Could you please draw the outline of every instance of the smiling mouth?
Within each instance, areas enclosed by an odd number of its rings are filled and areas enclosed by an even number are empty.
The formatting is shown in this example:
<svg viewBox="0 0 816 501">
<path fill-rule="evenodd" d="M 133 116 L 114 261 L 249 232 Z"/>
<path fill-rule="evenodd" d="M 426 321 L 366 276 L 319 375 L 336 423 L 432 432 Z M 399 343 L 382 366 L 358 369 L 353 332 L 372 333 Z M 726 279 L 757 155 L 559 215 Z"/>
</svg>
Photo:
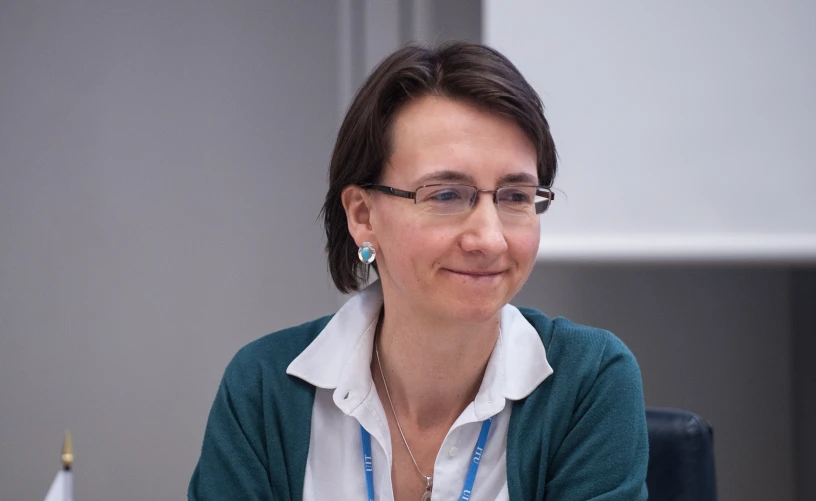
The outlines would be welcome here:
<svg viewBox="0 0 816 501">
<path fill-rule="evenodd" d="M 469 277 L 478 278 L 487 278 L 497 276 L 503 273 L 503 271 L 461 271 L 457 270 L 445 269 L 448 271 L 455 274 Z"/>
</svg>

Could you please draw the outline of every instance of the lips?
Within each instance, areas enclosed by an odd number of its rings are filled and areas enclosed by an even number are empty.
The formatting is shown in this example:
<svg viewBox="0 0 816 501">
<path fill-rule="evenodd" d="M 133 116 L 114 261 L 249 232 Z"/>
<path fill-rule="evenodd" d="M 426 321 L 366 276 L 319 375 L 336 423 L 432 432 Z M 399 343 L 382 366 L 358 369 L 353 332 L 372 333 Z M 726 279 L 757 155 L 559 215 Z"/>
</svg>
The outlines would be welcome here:
<svg viewBox="0 0 816 501">
<path fill-rule="evenodd" d="M 491 271 L 475 270 L 463 270 L 445 269 L 448 271 L 455 274 L 474 277 L 490 277 L 498 275 L 504 272 L 504 270 Z"/>
</svg>

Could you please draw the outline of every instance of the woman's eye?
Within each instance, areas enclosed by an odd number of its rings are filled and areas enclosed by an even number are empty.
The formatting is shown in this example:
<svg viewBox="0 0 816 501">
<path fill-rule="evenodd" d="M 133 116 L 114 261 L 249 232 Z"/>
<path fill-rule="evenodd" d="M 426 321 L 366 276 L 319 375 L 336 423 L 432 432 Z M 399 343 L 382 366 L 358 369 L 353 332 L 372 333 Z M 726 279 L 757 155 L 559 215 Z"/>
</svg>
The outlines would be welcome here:
<svg viewBox="0 0 816 501">
<path fill-rule="evenodd" d="M 501 200 L 507 202 L 517 204 L 526 203 L 530 203 L 531 199 L 530 195 L 525 192 L 521 190 L 506 190 L 506 192 L 502 194 Z"/>
<path fill-rule="evenodd" d="M 441 191 L 433 194 L 430 198 L 432 200 L 441 202 L 457 200 L 461 198 L 459 193 L 455 191 Z"/>
</svg>

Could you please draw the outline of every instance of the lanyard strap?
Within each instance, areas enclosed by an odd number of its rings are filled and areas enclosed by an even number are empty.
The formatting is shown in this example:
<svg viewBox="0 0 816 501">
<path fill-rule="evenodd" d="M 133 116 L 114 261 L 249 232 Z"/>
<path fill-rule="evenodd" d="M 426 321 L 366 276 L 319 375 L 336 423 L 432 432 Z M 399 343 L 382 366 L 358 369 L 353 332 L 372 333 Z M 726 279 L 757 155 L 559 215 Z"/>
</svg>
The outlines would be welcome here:
<svg viewBox="0 0 816 501">
<path fill-rule="evenodd" d="M 460 500 L 461 501 L 470 501 L 475 480 L 482 456 L 486 447 L 487 438 L 492 422 L 492 417 L 484 421 L 478 438 L 468 470 Z M 363 454 L 363 463 L 367 488 L 368 501 L 374 501 L 373 463 L 371 449 L 371 437 L 368 431 L 361 426 L 361 435 Z"/>
<path fill-rule="evenodd" d="M 363 457 L 363 462 L 367 488 L 368 501 L 374 501 L 373 463 L 371 448 L 371 436 L 361 425 L 361 434 Z"/>
<path fill-rule="evenodd" d="M 492 417 L 483 422 L 478 440 L 474 450 L 471 462 L 469 467 L 460 501 L 469 501 L 471 496 L 477 472 L 483 452 L 486 446 L 487 437 L 492 421 Z"/>
</svg>

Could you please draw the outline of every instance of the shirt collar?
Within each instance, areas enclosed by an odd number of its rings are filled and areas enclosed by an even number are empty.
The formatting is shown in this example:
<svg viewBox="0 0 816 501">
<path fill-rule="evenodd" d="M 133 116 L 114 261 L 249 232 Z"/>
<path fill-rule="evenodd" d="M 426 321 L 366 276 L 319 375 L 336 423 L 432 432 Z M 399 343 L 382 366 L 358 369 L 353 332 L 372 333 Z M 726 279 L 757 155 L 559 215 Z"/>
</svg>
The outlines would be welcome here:
<svg viewBox="0 0 816 501">
<path fill-rule="evenodd" d="M 351 298 L 344 304 L 310 345 L 288 365 L 286 373 L 299 378 L 317 387 L 335 390 L 333 399 L 339 408 L 348 415 L 361 404 L 373 387 L 370 368 L 376 324 L 383 301 L 381 285 L 378 280 Z M 506 400 L 520 400 L 528 395 L 554 371 L 547 360 L 545 349 L 538 333 L 516 307 L 508 304 L 501 309 L 499 338 L 488 363 L 482 383 L 475 400 L 474 410 L 478 418 L 483 419 L 500 411 Z"/>
</svg>

